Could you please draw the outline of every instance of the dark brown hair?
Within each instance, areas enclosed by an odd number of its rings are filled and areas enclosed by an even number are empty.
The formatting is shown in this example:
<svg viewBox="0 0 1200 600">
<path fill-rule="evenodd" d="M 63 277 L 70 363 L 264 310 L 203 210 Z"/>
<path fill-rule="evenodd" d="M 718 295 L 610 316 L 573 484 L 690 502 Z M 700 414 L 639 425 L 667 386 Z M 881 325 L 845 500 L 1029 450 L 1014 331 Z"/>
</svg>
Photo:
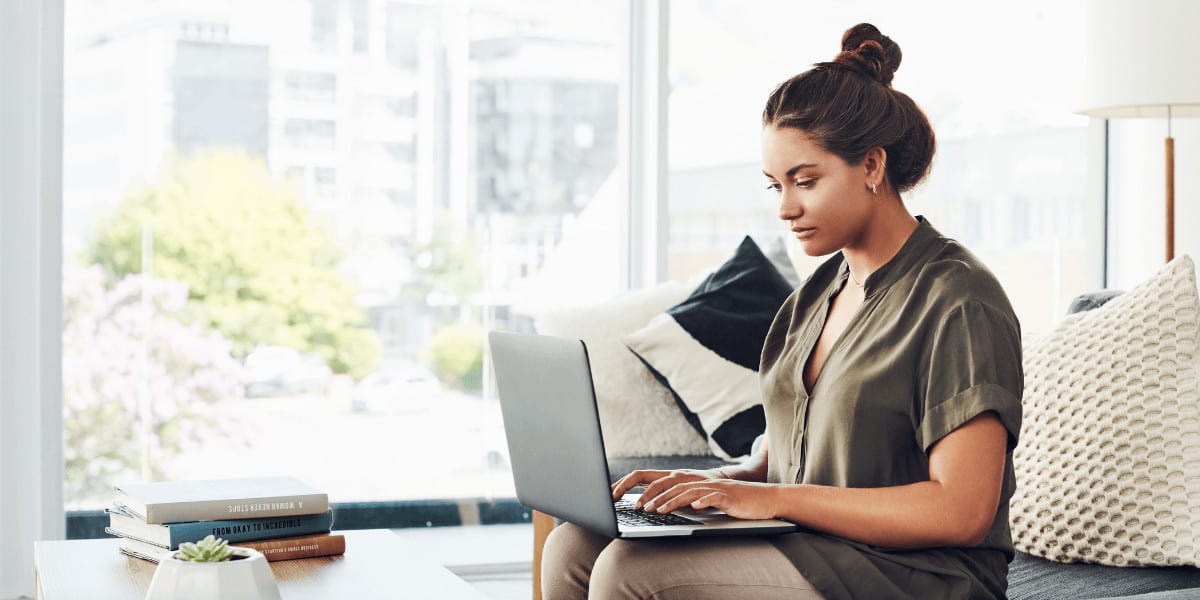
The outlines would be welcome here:
<svg viewBox="0 0 1200 600">
<path fill-rule="evenodd" d="M 768 99 L 762 118 L 763 126 L 801 129 L 818 145 L 852 165 L 859 165 L 872 147 L 881 147 L 887 152 L 886 177 L 896 192 L 908 191 L 929 173 L 936 143 L 934 133 L 927 117 L 909 96 L 893 89 L 891 83 L 902 57 L 900 47 L 871 24 L 861 23 L 847 30 L 842 39 L 842 51 L 830 62 L 819 63 L 777 86 Z"/>
</svg>

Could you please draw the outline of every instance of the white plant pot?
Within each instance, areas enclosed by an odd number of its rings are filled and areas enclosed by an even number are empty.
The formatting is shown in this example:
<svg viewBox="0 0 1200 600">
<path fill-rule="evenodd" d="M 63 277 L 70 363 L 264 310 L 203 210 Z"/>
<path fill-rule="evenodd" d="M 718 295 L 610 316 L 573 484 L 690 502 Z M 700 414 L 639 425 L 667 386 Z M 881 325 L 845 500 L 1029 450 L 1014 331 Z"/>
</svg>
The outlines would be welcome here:
<svg viewBox="0 0 1200 600">
<path fill-rule="evenodd" d="M 281 600 L 280 592 L 267 561 L 261 553 L 251 549 L 231 546 L 234 555 L 244 557 L 240 559 L 209 563 L 184 561 L 177 558 L 177 553 L 173 553 L 161 560 L 153 576 L 146 598 L 148 600 Z"/>
</svg>

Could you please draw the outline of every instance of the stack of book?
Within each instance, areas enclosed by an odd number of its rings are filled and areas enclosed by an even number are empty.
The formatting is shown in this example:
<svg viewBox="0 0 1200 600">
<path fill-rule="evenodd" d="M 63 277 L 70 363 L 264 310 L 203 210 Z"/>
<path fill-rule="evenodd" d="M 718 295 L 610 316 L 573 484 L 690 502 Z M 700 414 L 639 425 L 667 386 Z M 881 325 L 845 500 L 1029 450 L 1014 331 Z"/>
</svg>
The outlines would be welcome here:
<svg viewBox="0 0 1200 600">
<path fill-rule="evenodd" d="M 107 532 L 121 538 L 120 551 L 126 554 L 155 562 L 179 548 L 181 543 L 198 541 L 209 535 L 225 539 L 232 546 L 248 547 L 259 551 L 270 561 L 343 554 L 345 550 L 345 536 L 331 533 L 332 517 L 327 494 L 290 477 L 270 477 L 129 484 L 116 486 L 113 506 L 107 510 L 109 517 Z"/>
</svg>

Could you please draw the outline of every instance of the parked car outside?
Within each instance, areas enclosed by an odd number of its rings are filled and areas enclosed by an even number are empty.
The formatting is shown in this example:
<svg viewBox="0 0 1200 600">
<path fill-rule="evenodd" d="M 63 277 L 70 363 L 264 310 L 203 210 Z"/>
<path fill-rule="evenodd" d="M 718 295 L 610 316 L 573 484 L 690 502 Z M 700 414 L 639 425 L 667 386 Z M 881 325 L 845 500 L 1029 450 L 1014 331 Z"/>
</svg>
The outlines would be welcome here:
<svg viewBox="0 0 1200 600">
<path fill-rule="evenodd" d="M 357 412 L 388 412 L 404 408 L 427 404 L 441 396 L 443 391 L 439 381 L 430 370 L 418 364 L 406 361 L 388 364 L 367 376 L 356 385 L 351 397 L 351 410 Z"/>
<path fill-rule="evenodd" d="M 263 345 L 258 347 L 245 357 L 244 364 L 244 388 L 246 397 L 261 397 L 294 395 L 324 392 L 332 379 L 333 373 L 322 357 L 314 353 L 303 353 L 291 347 Z"/>
</svg>

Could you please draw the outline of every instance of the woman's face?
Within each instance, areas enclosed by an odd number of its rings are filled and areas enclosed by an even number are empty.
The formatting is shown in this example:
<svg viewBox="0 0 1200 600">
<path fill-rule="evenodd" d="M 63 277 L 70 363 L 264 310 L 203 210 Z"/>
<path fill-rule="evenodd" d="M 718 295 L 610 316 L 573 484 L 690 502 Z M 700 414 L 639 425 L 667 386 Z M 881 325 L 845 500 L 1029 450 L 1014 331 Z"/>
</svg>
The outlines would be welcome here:
<svg viewBox="0 0 1200 600">
<path fill-rule="evenodd" d="M 839 157 L 822 149 L 800 129 L 766 126 L 762 134 L 763 171 L 779 199 L 779 217 L 787 222 L 807 255 L 814 256 L 826 255 L 857 244 L 872 212 L 874 196 L 868 188 L 865 168 L 848 165 Z"/>
</svg>

